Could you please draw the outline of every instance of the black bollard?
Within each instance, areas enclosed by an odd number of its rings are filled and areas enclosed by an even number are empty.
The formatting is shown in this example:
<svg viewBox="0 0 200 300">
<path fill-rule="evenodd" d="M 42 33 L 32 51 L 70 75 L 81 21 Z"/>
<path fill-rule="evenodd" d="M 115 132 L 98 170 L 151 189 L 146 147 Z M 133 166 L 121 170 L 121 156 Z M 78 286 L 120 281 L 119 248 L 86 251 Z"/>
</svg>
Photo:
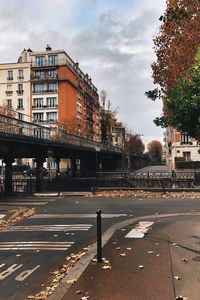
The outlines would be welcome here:
<svg viewBox="0 0 200 300">
<path fill-rule="evenodd" d="M 97 212 L 97 260 L 98 262 L 102 262 L 102 244 L 101 229 L 101 210 L 97 210 L 96 214 Z"/>
</svg>

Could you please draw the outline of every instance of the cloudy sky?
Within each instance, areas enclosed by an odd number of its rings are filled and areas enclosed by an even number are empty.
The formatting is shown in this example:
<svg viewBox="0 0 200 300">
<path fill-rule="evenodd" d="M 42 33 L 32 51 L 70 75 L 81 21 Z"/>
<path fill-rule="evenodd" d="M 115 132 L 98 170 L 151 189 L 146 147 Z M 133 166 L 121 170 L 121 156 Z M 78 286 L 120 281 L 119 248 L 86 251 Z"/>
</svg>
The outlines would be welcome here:
<svg viewBox="0 0 200 300">
<path fill-rule="evenodd" d="M 18 57 L 24 48 L 30 48 L 34 51 L 44 50 L 47 43 L 54 49 L 64 49 L 74 60 L 79 62 L 81 69 L 92 77 L 93 82 L 101 92 L 102 88 L 107 91 L 108 97 L 111 101 L 113 109 L 118 107 L 118 119 L 127 125 L 132 131 L 142 135 L 142 139 L 146 143 L 154 139 L 162 140 L 163 131 L 154 125 L 153 119 L 161 113 L 161 103 L 152 102 L 144 96 L 144 92 L 153 88 L 151 73 L 151 64 L 155 59 L 152 39 L 157 33 L 160 24 L 158 20 L 165 9 L 165 0 L 33 0 L 5 0 L 0 2 L 0 63 L 17 61 Z"/>
</svg>

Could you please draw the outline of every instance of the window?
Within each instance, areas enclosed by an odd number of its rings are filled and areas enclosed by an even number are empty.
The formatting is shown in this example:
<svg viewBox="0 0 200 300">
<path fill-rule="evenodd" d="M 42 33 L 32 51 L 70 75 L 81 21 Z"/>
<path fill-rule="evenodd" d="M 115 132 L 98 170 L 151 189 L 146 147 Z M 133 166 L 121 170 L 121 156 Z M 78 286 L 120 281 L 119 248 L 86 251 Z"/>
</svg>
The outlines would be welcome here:
<svg viewBox="0 0 200 300">
<path fill-rule="evenodd" d="M 8 78 L 6 79 L 10 80 L 13 80 L 13 70 L 8 70 Z"/>
<path fill-rule="evenodd" d="M 42 93 L 44 89 L 43 86 L 44 88 L 43 84 L 34 84 L 33 87 L 33 93 Z"/>
<path fill-rule="evenodd" d="M 55 97 L 48 97 L 47 100 L 47 107 L 57 107 L 57 98 Z"/>
<path fill-rule="evenodd" d="M 19 94 L 23 94 L 23 84 L 18 84 L 18 88 L 17 93 Z"/>
<path fill-rule="evenodd" d="M 23 79 L 24 77 L 24 70 L 22 69 L 21 68 L 18 72 L 18 77 L 19 79 Z"/>
<path fill-rule="evenodd" d="M 57 84 L 55 83 L 49 83 L 48 86 L 48 91 L 51 92 L 57 92 Z"/>
<path fill-rule="evenodd" d="M 23 114 L 22 113 L 18 113 L 18 120 L 22 121 L 23 119 Z"/>
<path fill-rule="evenodd" d="M 16 108 L 21 109 L 23 108 L 23 100 L 24 99 L 20 98 L 18 100 L 18 107 Z"/>
<path fill-rule="evenodd" d="M 9 84 L 7 86 L 7 91 L 12 91 L 12 86 L 13 85 Z"/>
<path fill-rule="evenodd" d="M 57 61 L 57 55 L 49 55 L 48 57 L 48 61 L 49 65 L 56 65 Z"/>
<path fill-rule="evenodd" d="M 45 65 L 45 57 L 43 56 L 37 56 L 36 59 L 36 66 L 40 67 Z"/>
<path fill-rule="evenodd" d="M 34 76 L 36 79 L 44 79 L 45 75 L 44 71 L 35 71 Z"/>
<path fill-rule="evenodd" d="M 8 108 L 12 108 L 12 99 L 7 99 L 7 106 Z"/>
<path fill-rule="evenodd" d="M 191 159 L 191 152 L 183 152 L 183 156 L 185 160 L 186 161 L 190 161 Z"/>
<path fill-rule="evenodd" d="M 191 139 L 188 135 L 187 133 L 182 133 L 181 136 L 181 144 L 187 144 L 191 143 Z"/>
<path fill-rule="evenodd" d="M 33 116 L 34 122 L 42 122 L 43 120 L 44 114 L 42 113 L 33 113 Z"/>
<path fill-rule="evenodd" d="M 48 71 L 48 77 L 53 79 L 56 78 L 56 71 L 53 69 L 49 70 Z"/>
<path fill-rule="evenodd" d="M 48 113 L 47 114 L 47 122 L 53 122 L 53 123 L 57 122 L 57 112 L 50 112 Z"/>
<path fill-rule="evenodd" d="M 43 98 L 34 98 L 33 101 L 33 108 L 36 108 L 43 107 Z"/>
</svg>

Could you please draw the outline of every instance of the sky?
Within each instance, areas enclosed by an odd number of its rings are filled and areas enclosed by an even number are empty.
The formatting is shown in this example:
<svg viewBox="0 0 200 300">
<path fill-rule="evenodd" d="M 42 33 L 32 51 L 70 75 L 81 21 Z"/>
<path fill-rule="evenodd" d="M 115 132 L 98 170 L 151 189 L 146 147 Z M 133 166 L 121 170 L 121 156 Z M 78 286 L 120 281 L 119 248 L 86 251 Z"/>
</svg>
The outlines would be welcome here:
<svg viewBox="0 0 200 300">
<path fill-rule="evenodd" d="M 0 63 L 16 62 L 24 48 L 30 48 L 34 51 L 43 51 L 48 43 L 54 49 L 64 49 L 74 61 L 78 61 L 81 69 L 90 76 L 98 91 L 106 90 L 108 98 L 111 102 L 111 108 L 118 111 L 117 118 L 133 132 L 139 134 L 145 144 L 153 140 L 163 140 L 163 130 L 154 125 L 153 119 L 162 113 L 162 103 L 149 101 L 143 93 L 154 88 L 151 69 L 151 64 L 156 58 L 153 49 L 153 39 L 158 33 L 160 24 L 159 18 L 165 10 L 165 0 L 33 0 L 5 0 L 0 2 Z"/>
</svg>

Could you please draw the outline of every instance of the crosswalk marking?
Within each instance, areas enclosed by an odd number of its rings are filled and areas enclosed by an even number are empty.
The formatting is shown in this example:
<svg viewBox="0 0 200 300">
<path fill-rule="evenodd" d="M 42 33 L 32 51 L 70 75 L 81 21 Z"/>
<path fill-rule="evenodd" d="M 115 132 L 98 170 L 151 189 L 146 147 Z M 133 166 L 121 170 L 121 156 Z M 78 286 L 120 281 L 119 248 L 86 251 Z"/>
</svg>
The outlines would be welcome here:
<svg viewBox="0 0 200 300">
<path fill-rule="evenodd" d="M 31 241 L 25 242 L 0 242 L 0 251 L 13 250 L 66 250 L 71 247 L 74 243 L 75 242 L 55 242 L 37 241 Z"/>
<path fill-rule="evenodd" d="M 29 217 L 29 219 L 56 219 L 77 218 L 96 218 L 97 215 L 95 214 L 36 214 L 34 215 Z M 121 217 L 125 217 L 128 215 L 126 214 L 101 214 L 102 218 L 110 218 Z"/>
<path fill-rule="evenodd" d="M 155 222 L 144 222 L 146 221 L 142 222 L 142 221 L 135 225 L 135 229 L 134 227 L 128 234 L 127 233 L 125 237 L 128 238 L 143 238 L 150 228 L 154 223 Z"/>
<path fill-rule="evenodd" d="M 85 231 L 89 230 L 92 226 L 91 224 L 75 224 L 69 225 L 69 224 L 67 225 L 39 225 L 21 226 L 13 226 L 8 229 L 7 232 L 11 232 L 27 231 L 31 232 L 33 231 L 37 232 L 48 231 L 65 231 L 63 232 L 72 231 Z"/>
</svg>

